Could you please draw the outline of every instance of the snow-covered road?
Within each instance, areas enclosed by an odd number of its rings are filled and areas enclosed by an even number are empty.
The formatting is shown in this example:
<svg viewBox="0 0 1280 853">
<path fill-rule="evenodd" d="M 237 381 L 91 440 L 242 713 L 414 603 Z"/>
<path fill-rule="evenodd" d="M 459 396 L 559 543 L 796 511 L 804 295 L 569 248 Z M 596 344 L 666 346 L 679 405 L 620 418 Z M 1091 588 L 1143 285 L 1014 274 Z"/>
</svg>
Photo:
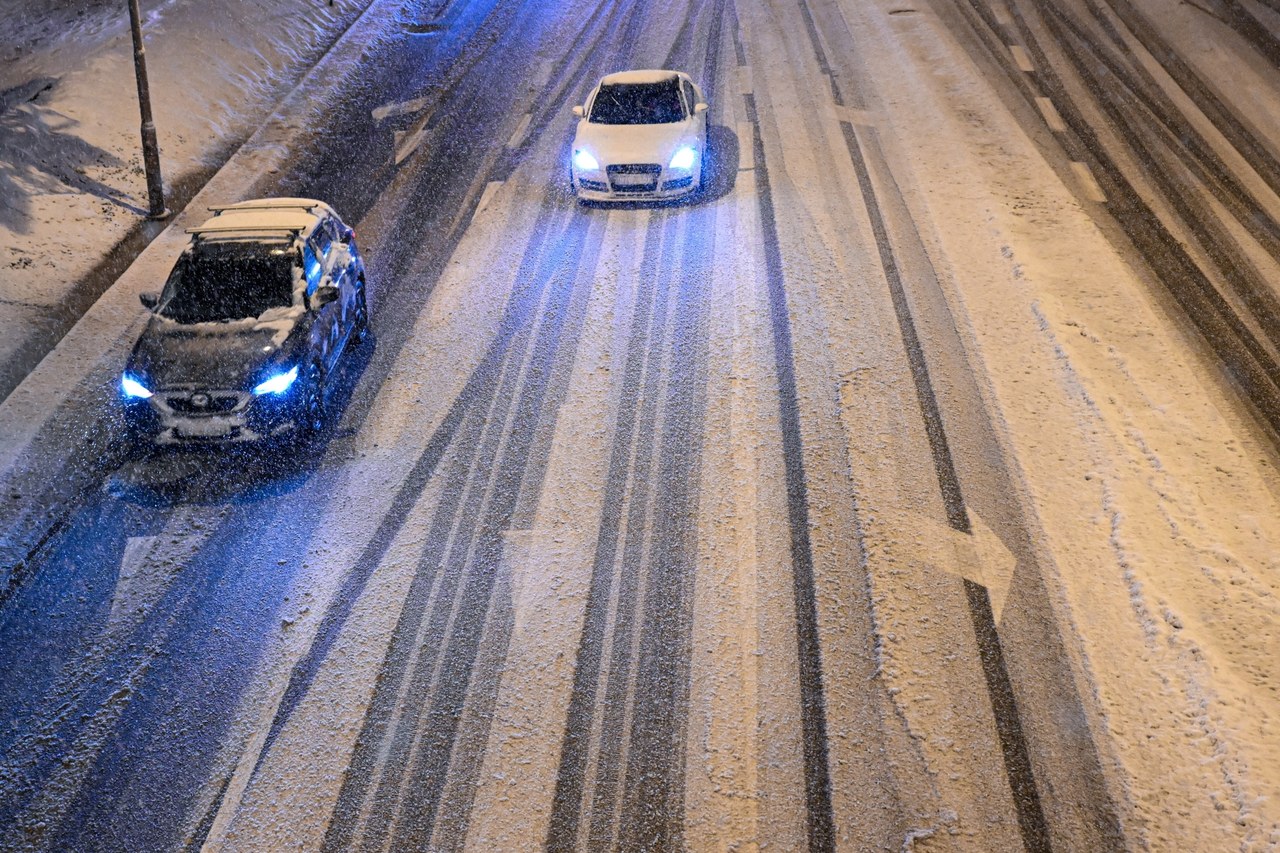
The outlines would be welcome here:
<svg viewBox="0 0 1280 853">
<path fill-rule="evenodd" d="M 319 445 L 290 459 L 188 453 L 125 462 L 115 441 L 111 390 L 138 326 L 137 296 L 182 246 L 181 216 L 0 408 L 4 550 L 14 564 L 0 602 L 0 846 L 17 849 L 883 850 L 1265 850 L 1280 844 L 1279 504 L 1270 368 L 1276 202 L 1263 161 L 1271 112 L 1244 123 L 1231 78 L 1276 104 L 1280 81 L 1230 2 L 1211 36 L 1160 2 L 890 4 L 863 0 L 722 0 L 651 6 L 605 2 L 404 4 L 376 1 L 322 65 L 195 201 L 220 192 L 324 196 L 353 223 L 369 261 L 375 337 L 344 370 L 340 421 Z M 622 67 L 682 67 L 709 93 L 713 166 L 703 198 L 677 207 L 579 208 L 564 181 L 571 108 L 601 74 Z M 1117 114 L 1080 47 L 1092 44 L 1144 107 Z"/>
</svg>

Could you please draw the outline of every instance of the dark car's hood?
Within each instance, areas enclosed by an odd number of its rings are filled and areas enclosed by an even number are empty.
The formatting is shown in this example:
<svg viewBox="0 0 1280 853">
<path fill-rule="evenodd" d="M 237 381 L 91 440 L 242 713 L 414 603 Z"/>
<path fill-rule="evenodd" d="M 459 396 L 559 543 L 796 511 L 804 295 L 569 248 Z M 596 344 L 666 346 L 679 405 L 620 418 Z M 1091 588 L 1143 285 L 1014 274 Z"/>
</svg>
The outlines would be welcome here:
<svg viewBox="0 0 1280 853">
<path fill-rule="evenodd" d="M 130 362 L 130 370 L 141 375 L 146 384 L 154 390 L 186 387 L 208 389 L 247 389 L 259 380 L 269 363 L 279 362 L 293 335 L 307 315 L 302 308 L 271 309 L 258 318 L 222 323 L 181 324 L 157 315 L 151 319 L 135 347 Z"/>
</svg>

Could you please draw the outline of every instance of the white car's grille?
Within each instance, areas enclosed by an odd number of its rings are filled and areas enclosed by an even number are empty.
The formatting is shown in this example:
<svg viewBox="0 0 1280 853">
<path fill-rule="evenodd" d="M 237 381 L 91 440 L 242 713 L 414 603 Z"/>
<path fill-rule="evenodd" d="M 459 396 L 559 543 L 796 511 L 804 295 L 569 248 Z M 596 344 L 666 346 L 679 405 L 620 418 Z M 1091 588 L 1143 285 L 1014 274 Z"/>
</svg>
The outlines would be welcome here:
<svg viewBox="0 0 1280 853">
<path fill-rule="evenodd" d="M 639 193 L 650 193 L 656 191 L 661 168 L 660 164 L 617 164 L 606 167 L 611 188 L 616 193 L 634 192 Z"/>
</svg>

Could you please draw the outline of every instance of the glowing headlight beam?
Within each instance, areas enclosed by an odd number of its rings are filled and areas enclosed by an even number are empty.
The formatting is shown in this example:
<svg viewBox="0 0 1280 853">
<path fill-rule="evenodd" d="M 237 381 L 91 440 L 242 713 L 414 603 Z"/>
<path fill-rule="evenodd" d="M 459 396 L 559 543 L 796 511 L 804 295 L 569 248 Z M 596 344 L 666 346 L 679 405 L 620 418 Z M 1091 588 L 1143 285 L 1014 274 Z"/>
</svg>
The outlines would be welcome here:
<svg viewBox="0 0 1280 853">
<path fill-rule="evenodd" d="M 682 146 L 673 155 L 669 163 L 669 167 L 673 169 L 692 169 L 696 158 L 696 152 L 692 146 Z"/>
<path fill-rule="evenodd" d="M 298 369 L 296 365 L 288 371 L 276 374 L 258 384 L 253 390 L 253 394 L 258 395 L 269 394 L 281 394 L 291 386 L 298 377 Z"/>
<path fill-rule="evenodd" d="M 126 372 L 121 379 L 121 389 L 126 398 L 147 399 L 153 396 L 153 392 L 151 391 L 137 379 Z"/>
<path fill-rule="evenodd" d="M 573 162 L 576 168 L 582 171 L 599 171 L 599 164 L 595 157 L 588 151 L 584 149 L 577 149 L 573 155 Z"/>
</svg>

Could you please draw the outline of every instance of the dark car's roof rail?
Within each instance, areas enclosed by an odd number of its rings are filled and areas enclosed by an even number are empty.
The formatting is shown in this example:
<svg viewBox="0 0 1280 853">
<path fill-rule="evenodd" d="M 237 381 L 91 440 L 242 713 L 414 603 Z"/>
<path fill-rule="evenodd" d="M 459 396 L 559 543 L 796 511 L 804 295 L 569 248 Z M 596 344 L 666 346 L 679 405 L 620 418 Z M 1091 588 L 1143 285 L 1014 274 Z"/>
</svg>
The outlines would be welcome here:
<svg viewBox="0 0 1280 853">
<path fill-rule="evenodd" d="M 234 204 L 218 206 L 210 206 L 206 209 L 216 214 L 235 209 L 248 211 L 285 209 L 290 210 L 304 210 L 308 212 L 312 212 L 323 203 L 318 202 L 307 204 L 292 203 L 268 204 L 255 203 L 251 206 L 240 207 L 244 202 Z"/>
<path fill-rule="evenodd" d="M 244 234 L 267 233 L 291 234 L 296 236 L 302 232 L 302 228 L 294 227 L 263 225 L 246 225 L 242 223 L 237 225 L 216 226 L 203 226 L 184 229 L 186 233 L 199 237 L 208 234 L 223 234 L 240 233 Z"/>
</svg>

